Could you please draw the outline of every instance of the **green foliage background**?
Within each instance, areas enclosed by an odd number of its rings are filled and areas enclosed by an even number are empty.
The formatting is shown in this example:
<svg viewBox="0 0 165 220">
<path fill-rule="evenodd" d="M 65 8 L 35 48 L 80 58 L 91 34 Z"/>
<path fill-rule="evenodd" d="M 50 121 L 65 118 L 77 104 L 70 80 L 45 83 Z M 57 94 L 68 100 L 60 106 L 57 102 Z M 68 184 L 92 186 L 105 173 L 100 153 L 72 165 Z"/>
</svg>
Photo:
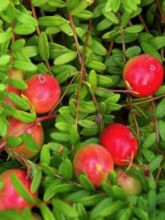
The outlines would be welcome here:
<svg viewBox="0 0 165 220">
<path fill-rule="evenodd" d="M 0 0 L 0 135 L 3 143 L 3 139 L 6 135 L 9 115 L 27 123 L 35 122 L 37 116 L 25 98 L 6 92 L 7 83 L 17 88 L 24 89 L 28 86 L 24 80 L 9 79 L 8 71 L 13 68 L 25 71 L 25 79 L 36 73 L 50 73 L 57 78 L 61 86 L 63 95 L 57 107 L 53 111 L 57 117 L 43 123 L 45 131 L 45 143 L 40 152 L 33 160 L 27 160 L 26 164 L 31 171 L 33 180 L 31 188 L 34 192 L 39 190 L 39 199 L 33 212 L 40 213 L 43 220 L 148 220 L 165 220 L 165 178 L 164 174 L 165 166 L 164 156 L 165 148 L 165 85 L 163 84 L 157 93 L 152 97 L 142 99 L 132 98 L 125 90 L 122 79 L 123 67 L 127 60 L 136 55 L 143 53 L 149 53 L 164 63 L 165 29 L 165 1 L 155 0 L 77 0 L 33 0 L 29 1 L 13 0 Z M 138 196 L 126 196 L 122 190 L 116 183 L 116 173 L 112 173 L 100 189 L 95 189 L 85 175 L 81 175 L 79 179 L 74 176 L 72 162 L 75 151 L 86 143 L 98 143 L 100 131 L 111 122 L 120 122 L 130 126 L 139 143 L 139 151 L 134 163 L 137 168 L 130 172 L 142 182 L 142 193 Z M 33 219 L 31 212 L 28 208 L 21 215 L 14 211 L 0 212 L 0 218 L 6 220 Z M 23 167 L 15 158 L 7 158 L 6 154 L 2 152 L 0 158 L 0 172 L 15 167 Z M 31 200 L 17 179 L 13 178 L 13 182 L 25 198 Z M 12 147 L 17 146 L 22 140 L 18 137 L 8 139 L 8 145 Z M 17 110 L 7 104 L 4 99 L 6 96 L 18 106 Z M 31 137 L 27 136 L 23 139 L 33 147 Z"/>
</svg>

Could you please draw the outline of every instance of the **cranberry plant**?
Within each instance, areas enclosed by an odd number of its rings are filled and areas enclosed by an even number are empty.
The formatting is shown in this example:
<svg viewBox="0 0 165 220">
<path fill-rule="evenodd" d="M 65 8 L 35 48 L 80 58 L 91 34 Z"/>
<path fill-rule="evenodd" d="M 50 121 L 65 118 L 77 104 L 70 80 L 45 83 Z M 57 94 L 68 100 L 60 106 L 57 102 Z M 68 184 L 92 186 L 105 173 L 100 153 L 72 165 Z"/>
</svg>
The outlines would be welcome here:
<svg viewBox="0 0 165 220">
<path fill-rule="evenodd" d="M 32 178 L 30 192 L 38 196 L 32 207 L 28 206 L 21 211 L 16 209 L 0 210 L 0 219 L 13 220 L 25 219 L 36 220 L 88 220 L 165 220 L 165 214 L 165 157 L 165 85 L 163 81 L 165 35 L 164 37 L 165 17 L 165 1 L 155 0 L 27 0 L 0 0 L 0 174 L 3 178 L 3 172 L 12 169 L 18 169 L 27 171 L 27 178 Z M 98 173 L 91 172 L 89 176 L 81 163 L 81 173 L 76 173 L 74 167 L 78 166 L 74 159 L 77 152 L 81 152 L 84 146 L 94 146 L 100 144 L 100 134 L 113 123 L 120 123 L 129 128 L 131 134 L 137 143 L 136 153 L 129 152 L 129 163 L 122 163 L 122 172 L 119 164 L 109 168 L 104 166 L 105 170 L 110 170 L 109 174 L 103 172 L 101 184 L 93 184 L 90 175 L 95 177 Z M 161 67 L 161 79 L 149 80 L 149 84 L 146 88 L 153 92 L 146 96 L 133 96 L 134 92 L 123 77 L 124 68 L 127 62 L 142 54 L 152 56 Z M 8 182 L 12 182 L 15 189 L 28 203 L 32 197 L 17 176 L 12 176 Z M 39 73 L 41 84 L 44 75 L 49 74 L 47 81 L 47 89 L 37 90 L 37 81 L 32 82 L 29 87 L 29 79 L 35 79 Z M 47 91 L 52 91 L 51 81 L 54 77 L 58 90 L 57 96 L 52 92 L 45 101 L 40 103 L 41 98 L 47 97 Z M 41 127 L 42 123 L 43 130 L 40 136 L 36 130 L 37 142 L 34 137 L 33 129 L 37 126 Z M 36 111 L 31 100 L 39 93 L 36 106 L 43 110 Z M 24 125 L 17 132 L 16 125 L 10 126 L 11 120 Z M 4 193 L 4 182 L 0 180 L 0 195 Z M 89 156 L 91 164 L 94 156 L 99 161 L 98 157 L 92 155 L 91 151 Z M 143 61 L 138 65 L 139 71 L 143 71 Z M 98 162 L 96 172 L 102 171 Z M 17 149 L 23 145 L 23 153 Z M 119 138 L 124 136 L 119 129 Z M 113 138 L 118 138 L 116 130 Z M 121 158 L 120 149 L 117 156 Z M 83 155 L 80 155 L 81 161 L 83 160 Z M 125 189 L 127 182 L 129 189 Z M 124 152 L 124 144 L 121 148 Z M 147 91 L 142 91 L 147 95 Z M 6 194 L 9 198 L 11 194 Z"/>
</svg>

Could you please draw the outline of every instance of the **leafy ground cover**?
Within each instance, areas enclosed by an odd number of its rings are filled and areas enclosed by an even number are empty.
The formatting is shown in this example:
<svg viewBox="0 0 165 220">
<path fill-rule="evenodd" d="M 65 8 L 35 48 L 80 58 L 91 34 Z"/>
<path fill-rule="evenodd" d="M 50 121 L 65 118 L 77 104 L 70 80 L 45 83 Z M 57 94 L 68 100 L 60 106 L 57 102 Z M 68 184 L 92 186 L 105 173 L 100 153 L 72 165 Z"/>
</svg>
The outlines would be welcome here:
<svg viewBox="0 0 165 220">
<path fill-rule="evenodd" d="M 0 137 L 0 172 L 15 168 L 25 170 L 32 179 L 31 189 L 33 193 L 38 192 L 38 198 L 34 202 L 18 178 L 12 178 L 13 184 L 22 197 L 35 204 L 33 208 L 28 207 L 20 212 L 14 210 L 0 211 L 0 219 L 9 220 L 35 219 L 52 220 L 159 220 L 165 220 L 165 159 L 164 155 L 165 149 L 165 83 L 151 96 L 140 98 L 132 96 L 129 89 L 126 89 L 123 79 L 123 70 L 127 61 L 133 57 L 145 53 L 152 55 L 164 65 L 164 54 L 165 38 L 164 34 L 165 22 L 165 1 L 155 0 L 70 0 L 23 0 L 0 0 Z M 96 188 L 83 172 L 77 179 L 73 167 L 73 159 L 77 150 L 84 145 L 100 143 L 99 138 L 103 129 L 113 122 L 117 122 L 128 126 L 137 140 L 138 150 L 135 159 L 122 168 L 126 173 L 139 180 L 132 187 L 138 191 L 133 195 L 128 194 L 117 180 L 118 166 L 108 176 L 101 186 Z M 58 80 L 61 90 L 61 97 L 57 104 L 48 113 L 36 114 L 35 110 L 25 96 L 19 94 L 28 88 L 25 80 L 38 73 L 48 73 Z M 39 150 L 33 138 L 27 131 L 34 126 L 36 122 L 42 124 L 44 131 L 44 144 Z M 8 135 L 8 125 L 12 117 L 29 125 L 16 136 Z M 35 152 L 35 156 L 28 158 L 13 150 L 22 143 L 30 150 Z M 0 180 L 0 188 L 3 189 L 3 180 Z M 15 87 L 14 91 L 9 90 L 8 86 Z"/>
</svg>

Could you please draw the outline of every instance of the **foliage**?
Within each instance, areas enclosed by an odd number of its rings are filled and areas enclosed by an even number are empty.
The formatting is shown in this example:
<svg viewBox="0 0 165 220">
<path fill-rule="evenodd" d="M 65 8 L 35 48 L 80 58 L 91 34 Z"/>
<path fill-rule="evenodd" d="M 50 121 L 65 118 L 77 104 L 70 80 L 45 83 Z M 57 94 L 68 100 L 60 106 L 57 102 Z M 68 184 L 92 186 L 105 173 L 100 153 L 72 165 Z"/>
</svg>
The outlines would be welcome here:
<svg viewBox="0 0 165 220">
<path fill-rule="evenodd" d="M 0 148 L 4 147 L 3 142 L 7 132 L 8 118 L 13 117 L 27 123 L 32 123 L 36 120 L 37 116 L 25 97 L 16 95 L 6 90 L 8 84 L 22 90 L 26 88 L 26 82 L 18 79 L 12 80 L 7 73 L 12 68 L 24 71 L 24 80 L 36 73 L 49 73 L 58 79 L 61 86 L 63 95 L 54 112 L 57 117 L 43 123 L 45 134 L 45 143 L 38 155 L 31 160 L 26 160 L 25 166 L 30 169 L 33 181 L 31 186 L 32 192 L 39 191 L 39 199 L 34 210 L 41 215 L 43 220 L 97 220 L 111 219 L 118 220 L 156 220 L 165 220 L 164 208 L 165 202 L 165 178 L 164 174 L 165 168 L 164 154 L 165 150 L 165 111 L 165 84 L 160 88 L 154 96 L 142 99 L 131 97 L 124 88 L 122 77 L 123 67 L 127 60 L 136 55 L 143 53 L 149 53 L 164 63 L 164 54 L 165 38 L 164 34 L 165 18 L 165 1 L 143 0 L 95 0 L 31 0 L 31 4 L 29 0 L 0 0 L 0 129 L 1 143 Z M 138 155 L 134 162 L 135 169 L 129 171 L 141 181 L 143 193 L 139 196 L 127 196 L 117 184 L 115 178 L 115 173 L 110 175 L 108 179 L 99 189 L 95 189 L 87 177 L 83 173 L 78 180 L 74 175 L 72 161 L 75 151 L 86 143 L 98 143 L 100 131 L 113 121 L 125 123 L 131 128 L 139 143 Z M 0 218 L 5 220 L 34 219 L 29 209 L 21 214 L 14 211 L 0 212 Z M 0 171 L 22 166 L 15 160 L 19 158 L 8 157 L 3 151 L 0 156 Z M 22 142 L 22 137 L 8 139 L 10 147 L 14 147 Z M 6 104 L 5 97 L 9 98 L 19 109 Z M 31 143 L 31 136 L 26 135 L 26 141 Z M 19 189 L 21 194 L 28 197 L 23 189 Z M 19 187 L 19 180 L 13 179 Z"/>
</svg>

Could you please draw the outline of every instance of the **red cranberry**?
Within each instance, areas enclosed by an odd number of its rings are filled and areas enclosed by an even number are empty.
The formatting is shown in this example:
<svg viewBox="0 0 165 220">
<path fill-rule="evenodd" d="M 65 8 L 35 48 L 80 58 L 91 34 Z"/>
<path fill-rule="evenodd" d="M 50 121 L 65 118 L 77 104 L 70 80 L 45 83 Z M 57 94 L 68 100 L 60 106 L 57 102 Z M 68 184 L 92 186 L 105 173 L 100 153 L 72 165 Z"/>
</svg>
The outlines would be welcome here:
<svg viewBox="0 0 165 220">
<path fill-rule="evenodd" d="M 101 145 L 105 147 L 109 152 L 111 155 L 113 160 L 116 165 L 128 165 L 132 160 L 135 156 L 137 152 L 137 142 L 131 131 L 125 125 L 118 123 L 114 123 L 110 125 L 103 130 L 100 136 L 100 141 Z"/>
<path fill-rule="evenodd" d="M 140 97 L 145 97 L 149 96 L 153 94 L 158 90 L 161 85 L 163 81 L 164 74 L 164 70 L 162 64 L 154 57 L 148 54 L 141 54 L 143 55 L 136 56 L 130 59 L 126 64 L 124 68 L 123 74 L 123 78 L 126 84 L 126 86 L 131 87 L 131 88 L 134 92 L 132 94 L 133 96 Z"/>
<path fill-rule="evenodd" d="M 43 143 L 44 138 L 44 134 L 42 126 L 40 123 L 36 124 L 35 125 L 31 127 L 26 130 L 26 129 L 29 125 L 29 124 L 21 122 L 21 121 L 15 119 L 11 119 L 9 122 L 7 134 L 8 138 L 10 136 L 18 136 L 24 132 L 24 131 L 32 135 L 32 137 L 38 146 L 38 151 L 33 151 L 27 148 L 24 144 L 20 144 L 19 146 L 12 148 L 12 151 L 16 152 L 25 157 L 26 158 L 31 158 L 35 156 L 37 154 L 41 147 Z"/>
<path fill-rule="evenodd" d="M 100 145 L 94 144 L 88 144 L 78 150 L 74 158 L 73 162 L 75 173 L 78 177 L 81 173 L 85 172 L 88 177 L 95 187 L 100 186 L 103 181 L 106 180 L 106 179 L 108 175 L 114 168 L 113 160 L 107 150 Z"/>
<path fill-rule="evenodd" d="M 19 169 L 9 169 L 11 170 L 4 171 L 0 176 L 0 180 L 3 184 L 2 188 L 0 190 L 0 210 L 4 210 L 13 209 L 21 210 L 27 207 L 31 207 L 34 206 L 27 201 L 18 193 L 13 185 L 13 184 L 10 177 L 11 175 L 15 175 L 24 186 L 32 197 L 34 198 L 38 195 L 36 193 L 32 193 L 30 190 L 31 184 L 31 179 L 27 177 L 27 173 L 26 172 Z"/>
<path fill-rule="evenodd" d="M 50 111 L 58 102 L 60 98 L 61 92 L 59 84 L 57 80 L 52 76 L 48 74 L 36 74 L 29 78 L 26 82 L 28 86 L 28 88 L 27 89 L 23 91 L 23 95 L 25 95 L 29 100 L 34 107 L 36 113 L 45 113 Z"/>
</svg>

